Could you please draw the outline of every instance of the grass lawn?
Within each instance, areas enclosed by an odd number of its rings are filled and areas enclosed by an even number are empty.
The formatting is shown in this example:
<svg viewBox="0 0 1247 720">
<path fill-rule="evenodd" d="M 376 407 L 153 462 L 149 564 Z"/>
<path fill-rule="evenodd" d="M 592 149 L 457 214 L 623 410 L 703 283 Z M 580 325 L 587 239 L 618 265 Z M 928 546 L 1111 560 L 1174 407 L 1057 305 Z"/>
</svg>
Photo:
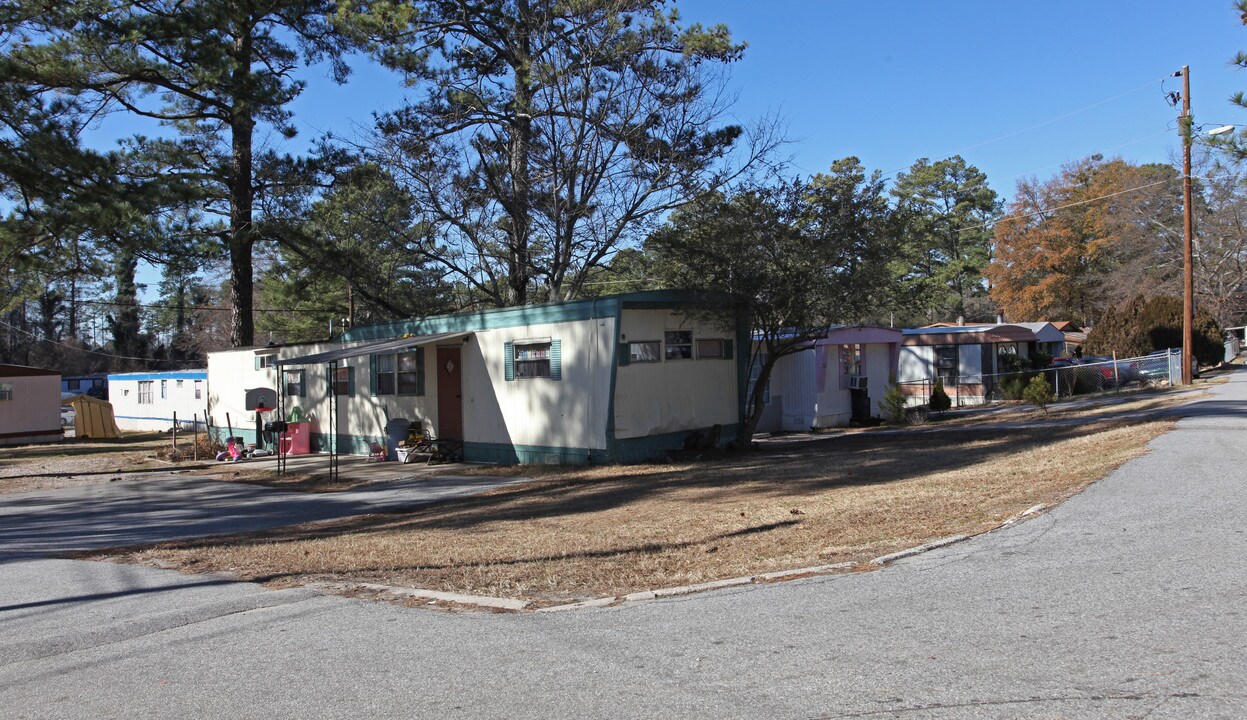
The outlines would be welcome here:
<svg viewBox="0 0 1247 720">
<path fill-rule="evenodd" d="M 522 599 L 541 606 L 643 590 L 843 561 L 862 561 L 949 535 L 982 533 L 1035 504 L 1055 505 L 1144 450 L 1147 442 L 1171 427 L 1172 420 L 1119 420 L 1110 416 L 1072 425 L 1014 430 L 947 427 L 935 432 L 841 434 L 802 442 L 767 442 L 761 449 L 687 463 L 579 468 L 516 468 L 491 470 L 534 477 L 533 481 L 404 513 L 112 552 L 111 559 L 176 567 L 191 572 L 222 571 L 280 587 L 320 581 L 338 583 L 365 582 Z"/>
</svg>

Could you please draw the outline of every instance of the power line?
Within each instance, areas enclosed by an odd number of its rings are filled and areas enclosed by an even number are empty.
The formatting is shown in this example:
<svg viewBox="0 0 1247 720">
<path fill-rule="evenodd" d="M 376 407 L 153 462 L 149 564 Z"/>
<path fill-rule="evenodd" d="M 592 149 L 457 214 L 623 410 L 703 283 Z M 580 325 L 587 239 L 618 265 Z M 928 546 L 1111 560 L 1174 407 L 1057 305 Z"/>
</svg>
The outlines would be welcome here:
<svg viewBox="0 0 1247 720">
<path fill-rule="evenodd" d="M 936 162 L 950 158 L 978 148 L 1028 132 L 1060 121 L 1152 86 L 1157 83 L 1163 83 L 1166 78 L 1162 77 L 1087 106 L 1030 126 L 997 137 L 982 141 L 954 152 L 945 155 L 936 159 Z M 884 176 L 891 176 L 909 169 L 908 167 L 886 172 Z"/>
<path fill-rule="evenodd" d="M 19 327 L 14 326 L 0 319 L 0 324 L 14 331 L 27 335 L 36 341 L 52 344 L 72 350 L 116 359 L 135 360 L 149 363 L 165 361 L 159 359 L 125 356 L 77 347 L 54 340 L 40 337 L 29 331 Z"/>
<path fill-rule="evenodd" d="M 134 302 L 126 302 L 95 300 L 80 300 L 75 301 L 79 304 L 84 304 L 117 307 L 146 309 L 193 310 L 232 312 L 233 308 L 216 306 L 174 305 Z M 301 310 L 295 309 L 269 308 L 253 308 L 253 312 L 268 312 L 272 313 L 283 312 L 302 312 Z"/>
<path fill-rule="evenodd" d="M 1183 179 L 1180 175 L 1179 177 L 1162 180 L 1108 194 L 1086 199 L 1068 204 L 1047 208 L 1024 214 L 1007 215 L 978 225 L 968 226 L 956 229 L 958 233 L 972 230 L 985 229 L 1005 221 L 1026 219 L 1037 216 L 1087 204 L 1100 200 L 1106 199 L 1157 186 L 1171 183 Z M 1235 173 L 1223 173 L 1225 174 L 1202 178 L 1206 180 L 1215 180 L 1235 176 Z"/>
</svg>

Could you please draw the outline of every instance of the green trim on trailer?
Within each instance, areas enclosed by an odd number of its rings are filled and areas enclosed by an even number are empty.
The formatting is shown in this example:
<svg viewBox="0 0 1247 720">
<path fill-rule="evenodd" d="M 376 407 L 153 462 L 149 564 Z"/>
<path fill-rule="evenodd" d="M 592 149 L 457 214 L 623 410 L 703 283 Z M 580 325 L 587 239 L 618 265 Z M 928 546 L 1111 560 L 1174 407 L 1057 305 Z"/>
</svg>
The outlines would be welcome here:
<svg viewBox="0 0 1247 720">
<path fill-rule="evenodd" d="M 465 442 L 463 452 L 465 461 L 474 462 L 504 464 L 571 465 L 606 464 L 610 462 L 605 449 L 569 448 L 546 446 L 516 445 L 497 443 Z"/>
<path fill-rule="evenodd" d="M 614 330 L 611 348 L 610 374 L 608 395 L 607 414 L 607 420 L 604 434 L 608 449 L 613 448 L 615 441 L 615 405 L 617 381 L 619 366 L 616 360 L 620 351 L 620 335 L 622 331 L 622 323 L 623 303 L 616 303 L 614 307 Z"/>
<path fill-rule="evenodd" d="M 350 342 L 396 338 L 406 335 L 425 335 L 446 332 L 462 332 L 481 331 L 536 324 L 544 324 L 602 318 L 618 317 L 622 306 L 642 308 L 678 308 L 698 306 L 719 307 L 731 302 L 729 295 L 683 290 L 659 290 L 608 296 L 568 302 L 495 309 L 449 315 L 434 316 L 355 328 L 343 335 L 339 342 Z"/>
<path fill-rule="evenodd" d="M 632 463 L 661 461 L 666 459 L 669 451 L 683 449 L 685 440 L 690 434 L 712 432 L 712 426 L 662 434 L 615 440 L 610 453 L 610 463 Z M 740 423 L 720 426 L 720 439 L 719 446 L 723 447 L 736 440 L 742 428 Z"/>
</svg>

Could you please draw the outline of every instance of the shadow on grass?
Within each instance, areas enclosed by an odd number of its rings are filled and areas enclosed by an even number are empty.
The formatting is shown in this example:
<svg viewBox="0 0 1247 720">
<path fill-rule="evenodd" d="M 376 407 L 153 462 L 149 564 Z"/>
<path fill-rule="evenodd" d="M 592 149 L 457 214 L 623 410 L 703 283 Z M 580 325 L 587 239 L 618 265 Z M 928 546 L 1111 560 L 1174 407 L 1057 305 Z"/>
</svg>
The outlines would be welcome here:
<svg viewBox="0 0 1247 720">
<path fill-rule="evenodd" d="M 670 493 L 697 491 L 701 500 L 756 498 L 779 499 L 835 489 L 900 482 L 940 472 L 953 471 L 1104 430 L 1121 427 L 1123 423 L 1089 423 L 1085 425 L 993 431 L 951 428 L 938 433 L 870 434 L 845 435 L 789 444 L 773 443 L 762 449 L 735 453 L 690 465 L 623 466 L 619 475 L 601 477 L 602 469 L 564 471 L 540 480 L 461 499 L 448 500 L 401 511 L 303 527 L 287 528 L 166 544 L 161 547 L 186 549 L 215 545 L 247 546 L 328 538 L 345 534 L 366 535 L 425 530 L 470 531 L 496 522 L 529 521 L 589 514 L 621 508 Z"/>
<path fill-rule="evenodd" d="M 381 571 L 440 571 L 502 566 L 515 566 L 583 559 L 603 559 L 634 555 L 651 554 L 697 547 L 710 543 L 759 534 L 798 525 L 800 520 L 789 520 L 749 527 L 696 540 L 664 543 L 644 543 L 630 546 L 528 557 L 484 560 L 449 564 L 415 564 L 404 567 L 396 567 L 390 564 L 380 567 L 365 567 L 357 565 L 342 569 L 321 571 L 332 574 L 346 572 L 354 574 Z M 307 575 L 302 572 L 274 573 L 248 577 L 247 582 L 266 583 Z"/>
</svg>

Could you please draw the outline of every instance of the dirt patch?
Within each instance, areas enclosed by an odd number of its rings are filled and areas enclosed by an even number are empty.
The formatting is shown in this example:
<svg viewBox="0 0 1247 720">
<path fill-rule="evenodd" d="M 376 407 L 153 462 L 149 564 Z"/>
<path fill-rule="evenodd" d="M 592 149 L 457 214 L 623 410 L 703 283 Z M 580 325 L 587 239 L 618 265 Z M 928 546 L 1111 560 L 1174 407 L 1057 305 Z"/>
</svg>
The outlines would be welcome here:
<svg viewBox="0 0 1247 720">
<path fill-rule="evenodd" d="M 125 473 L 173 467 L 155 457 L 158 451 L 171 445 L 170 436 L 160 433 L 131 433 L 114 440 L 67 439 L 60 443 L 20 446 L 0 450 L 0 494 L 67 487 L 108 482 Z"/>
<path fill-rule="evenodd" d="M 589 468 L 523 468 L 503 471 L 540 476 L 535 481 L 409 512 L 109 553 L 114 559 L 176 567 L 191 572 L 221 571 L 280 587 L 312 582 L 364 582 L 529 600 L 538 606 L 829 563 L 862 561 L 950 535 L 980 533 L 1036 504 L 1055 505 L 1144 450 L 1147 442 L 1172 427 L 1169 421 L 1134 423 L 1104 421 L 1074 426 L 1005 431 L 973 429 L 894 435 L 860 433 L 796 443 L 770 443 L 761 450 L 699 462 Z"/>
</svg>

